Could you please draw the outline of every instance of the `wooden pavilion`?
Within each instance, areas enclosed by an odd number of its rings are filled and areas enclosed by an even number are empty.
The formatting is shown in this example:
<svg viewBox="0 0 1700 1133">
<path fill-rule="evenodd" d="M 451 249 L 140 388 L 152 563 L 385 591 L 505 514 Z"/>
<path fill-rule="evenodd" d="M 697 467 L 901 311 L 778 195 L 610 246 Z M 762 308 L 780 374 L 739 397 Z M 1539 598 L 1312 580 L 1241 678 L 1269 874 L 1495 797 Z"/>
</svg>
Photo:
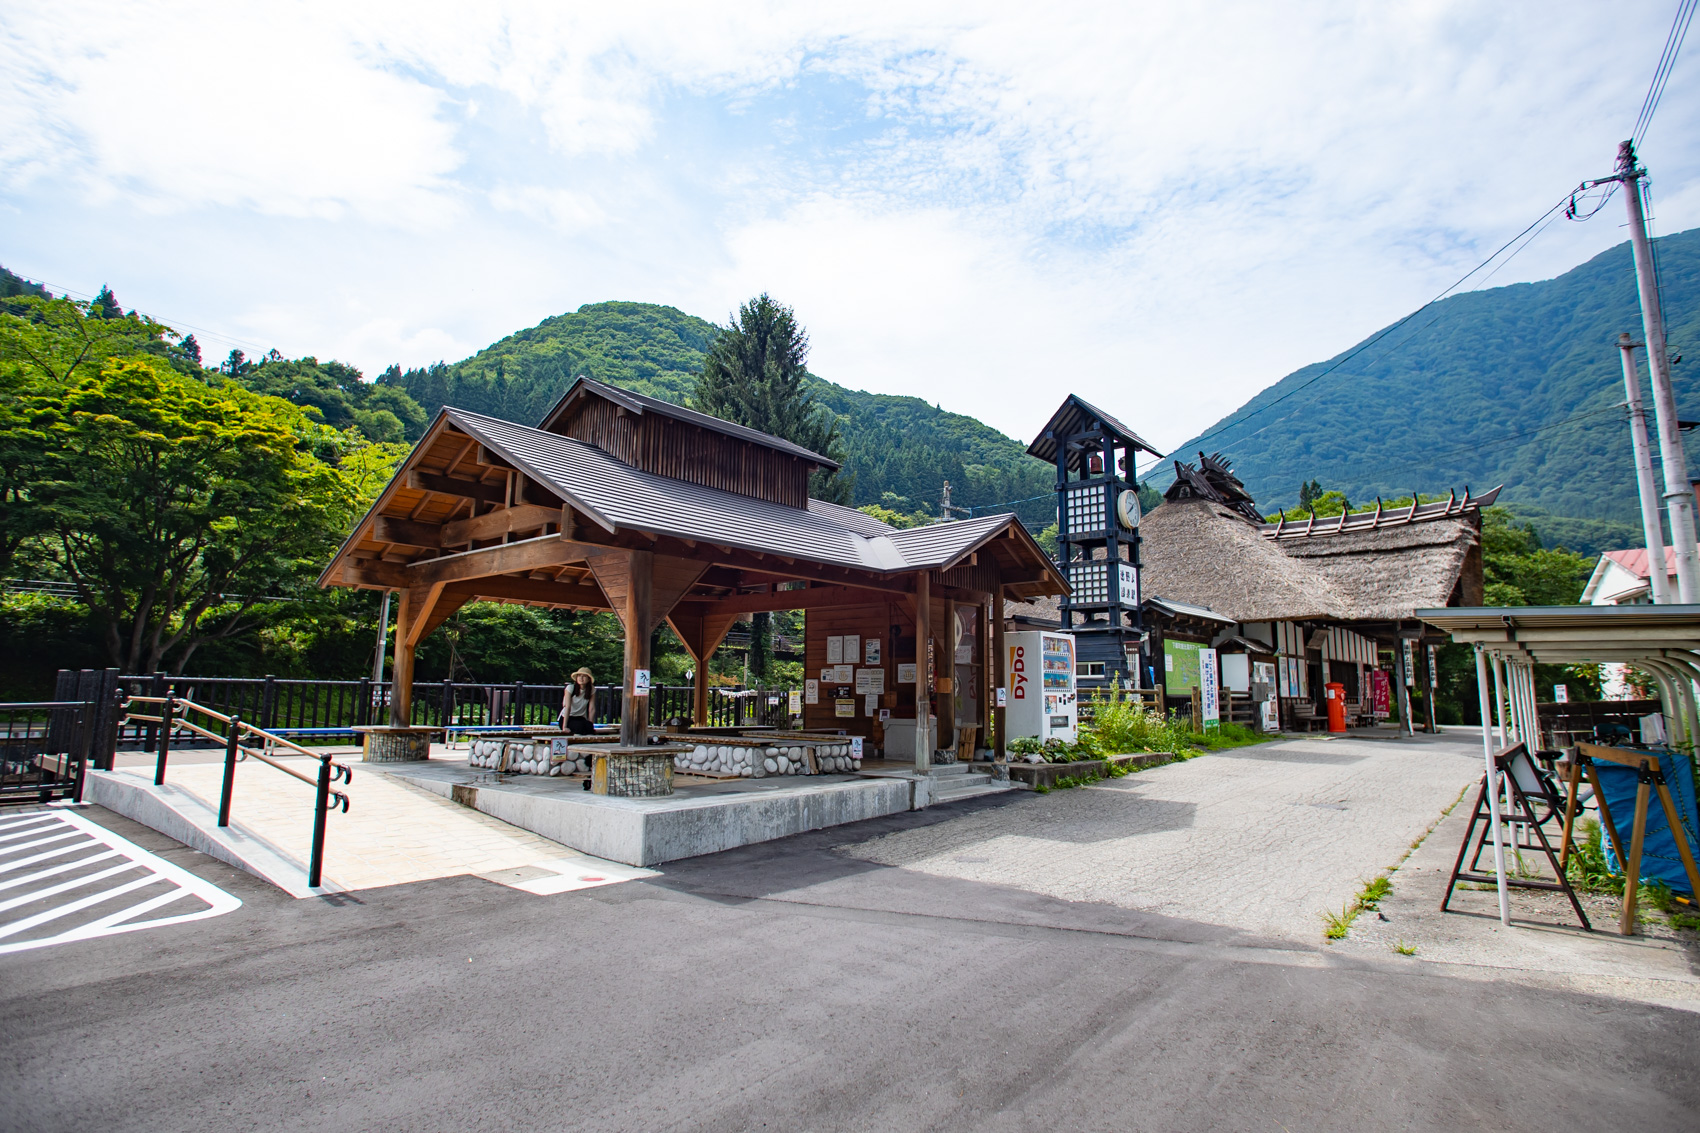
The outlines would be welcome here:
<svg viewBox="0 0 1700 1133">
<path fill-rule="evenodd" d="M 695 725 L 706 725 L 709 658 L 738 618 L 758 611 L 807 610 L 806 663 L 814 686 L 803 724 L 882 742 L 884 719 L 916 720 L 913 753 L 918 769 L 927 766 L 937 739 L 926 722 L 936 714 L 942 732 L 970 722 L 984 727 L 1003 668 L 1001 601 L 1067 593 L 1058 569 L 1011 514 L 898 530 L 852 509 L 808 498 L 809 474 L 836 463 L 790 442 L 662 401 L 580 377 L 536 428 L 451 408 L 444 408 L 321 575 L 320 585 L 383 589 L 399 594 L 390 724 L 410 724 L 414 651 L 427 634 L 468 601 L 485 600 L 614 612 L 625 629 L 621 745 L 646 744 L 651 637 L 664 620 L 696 661 Z M 841 660 L 852 637 L 858 654 L 848 666 Z"/>
</svg>

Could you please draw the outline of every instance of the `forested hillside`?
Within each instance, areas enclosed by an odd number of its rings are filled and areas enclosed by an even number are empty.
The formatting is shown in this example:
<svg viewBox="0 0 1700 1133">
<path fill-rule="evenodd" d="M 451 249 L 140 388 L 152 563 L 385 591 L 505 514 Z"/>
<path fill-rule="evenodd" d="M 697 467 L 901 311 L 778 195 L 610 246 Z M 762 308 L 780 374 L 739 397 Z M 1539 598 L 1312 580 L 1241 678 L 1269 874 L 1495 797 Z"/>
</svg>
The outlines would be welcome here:
<svg viewBox="0 0 1700 1133">
<path fill-rule="evenodd" d="M 1357 501 L 1467 486 L 1480 490 L 1504 483 L 1503 501 L 1547 512 L 1543 535 L 1565 526 L 1552 515 L 1615 520 L 1626 528 L 1572 528 L 1576 542 L 1620 539 L 1638 516 L 1617 340 L 1620 331 L 1642 338 L 1631 252 L 1626 242 L 1551 280 L 1489 289 L 1446 299 L 1379 341 L 1298 370 L 1269 387 L 1177 452 L 1223 451 L 1266 511 L 1294 503 L 1301 483 L 1313 478 Z M 1700 392 L 1691 374 L 1700 362 L 1700 229 L 1656 241 L 1671 354 L 1691 356 L 1673 369 L 1682 417 L 1700 417 Z M 1338 367 L 1301 391 L 1300 387 L 1333 365 Z"/>
<path fill-rule="evenodd" d="M 716 326 L 668 306 L 634 302 L 604 302 L 585 306 L 511 335 L 461 362 L 407 370 L 392 366 L 378 382 L 403 389 L 432 415 L 444 403 L 529 424 L 538 421 L 574 377 L 581 374 L 681 404 L 688 398 Z M 838 416 L 847 451 L 845 469 L 855 477 L 854 503 L 882 503 L 904 513 L 925 509 L 936 514 L 942 482 L 951 481 L 955 505 L 973 507 L 1045 495 L 1055 479 L 1048 466 L 1027 456 L 1023 445 L 971 417 L 947 412 L 920 399 L 849 390 L 817 377 L 811 384 L 812 396 Z M 1016 507 L 1026 521 L 1041 527 L 1050 521 L 1055 507 L 1047 498 Z"/>
</svg>

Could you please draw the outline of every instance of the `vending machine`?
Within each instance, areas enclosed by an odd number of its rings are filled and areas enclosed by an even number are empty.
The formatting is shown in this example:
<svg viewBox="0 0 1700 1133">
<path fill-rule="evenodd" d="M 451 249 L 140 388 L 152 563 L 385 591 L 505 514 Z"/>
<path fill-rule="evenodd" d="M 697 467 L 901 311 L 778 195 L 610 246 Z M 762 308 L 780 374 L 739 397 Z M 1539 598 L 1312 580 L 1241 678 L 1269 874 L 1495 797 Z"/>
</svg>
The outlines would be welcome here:
<svg viewBox="0 0 1700 1133">
<path fill-rule="evenodd" d="M 1037 631 L 1024 631 L 1005 634 L 1007 691 L 1006 722 L 1009 739 L 1030 737 L 1045 741 L 1055 737 L 1069 743 L 1076 741 L 1077 709 L 1075 642 L 1072 634 Z"/>
</svg>

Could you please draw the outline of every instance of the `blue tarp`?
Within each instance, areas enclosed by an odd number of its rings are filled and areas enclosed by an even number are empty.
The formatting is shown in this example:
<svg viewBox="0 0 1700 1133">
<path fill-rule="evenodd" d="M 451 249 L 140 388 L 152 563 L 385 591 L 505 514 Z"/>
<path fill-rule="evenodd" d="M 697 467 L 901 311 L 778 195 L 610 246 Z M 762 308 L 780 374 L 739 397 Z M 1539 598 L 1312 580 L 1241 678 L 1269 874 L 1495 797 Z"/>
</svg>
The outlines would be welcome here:
<svg viewBox="0 0 1700 1133">
<path fill-rule="evenodd" d="M 1661 880 L 1675 892 L 1690 893 L 1692 889 L 1655 787 L 1650 794 L 1641 865 L 1643 881 Z M 1700 830 L 1693 767 L 1688 755 L 1654 747 L 1646 753 L 1657 756 L 1685 831 L 1691 854 L 1700 846 L 1695 833 Z M 1639 780 L 1635 769 L 1597 760 L 1594 765 L 1626 854 L 1629 850 L 1636 797 Z M 1602 828 L 1601 837 L 1607 865 L 1614 874 L 1623 870 Z"/>
</svg>

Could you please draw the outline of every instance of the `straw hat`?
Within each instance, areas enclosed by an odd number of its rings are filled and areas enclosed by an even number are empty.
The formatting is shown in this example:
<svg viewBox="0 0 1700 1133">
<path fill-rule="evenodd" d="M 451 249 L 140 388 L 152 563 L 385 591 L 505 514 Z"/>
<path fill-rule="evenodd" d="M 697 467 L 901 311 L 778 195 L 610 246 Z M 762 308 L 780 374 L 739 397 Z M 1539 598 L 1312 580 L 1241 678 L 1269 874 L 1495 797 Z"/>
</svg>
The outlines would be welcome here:
<svg viewBox="0 0 1700 1133">
<path fill-rule="evenodd" d="M 581 676 L 589 678 L 594 685 L 594 674 L 586 667 L 581 667 L 570 675 L 570 682 L 576 682 L 577 678 Z"/>
</svg>

